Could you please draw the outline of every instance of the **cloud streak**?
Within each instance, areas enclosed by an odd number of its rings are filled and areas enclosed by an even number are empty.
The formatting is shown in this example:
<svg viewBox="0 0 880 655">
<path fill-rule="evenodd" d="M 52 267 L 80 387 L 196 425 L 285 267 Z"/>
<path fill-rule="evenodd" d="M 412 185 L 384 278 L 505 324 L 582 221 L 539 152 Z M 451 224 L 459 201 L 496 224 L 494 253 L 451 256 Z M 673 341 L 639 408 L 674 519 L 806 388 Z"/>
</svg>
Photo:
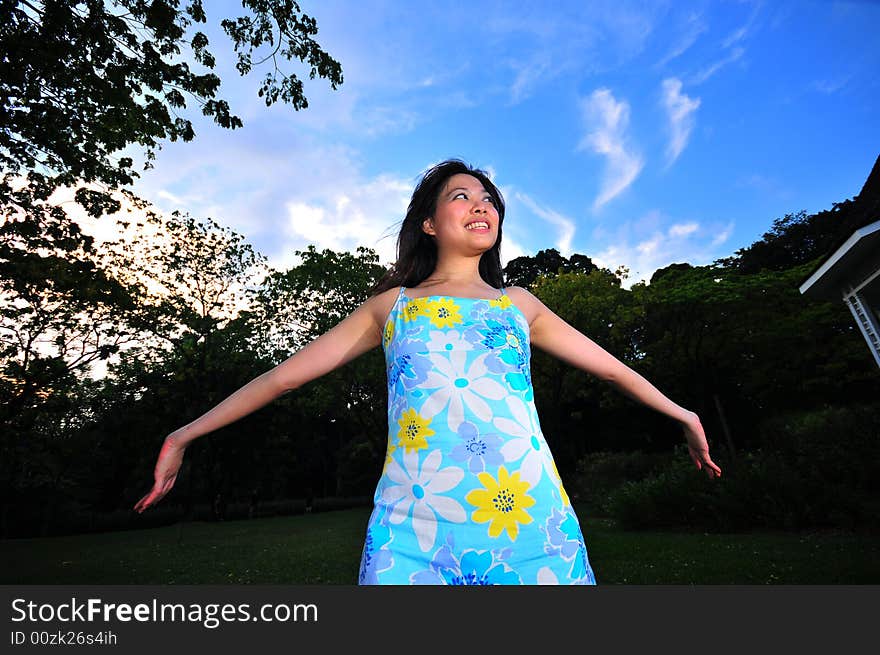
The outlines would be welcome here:
<svg viewBox="0 0 880 655">
<path fill-rule="evenodd" d="M 694 85 L 702 84 L 724 67 L 739 60 L 745 52 L 745 49 L 741 47 L 736 47 L 725 57 L 706 67 L 691 77 L 689 82 Z"/>
<path fill-rule="evenodd" d="M 762 8 L 762 2 L 756 2 L 753 6 L 751 11 L 745 23 L 739 28 L 733 31 L 722 43 L 722 47 L 726 49 L 743 40 L 753 31 L 753 27 L 758 14 Z"/>
<path fill-rule="evenodd" d="M 527 63 L 521 66 L 517 71 L 515 79 L 510 88 L 510 102 L 515 104 L 527 98 L 540 83 L 545 80 L 550 69 L 550 62 L 546 55 L 542 55 Z"/>
<path fill-rule="evenodd" d="M 513 195 L 517 200 L 521 202 L 533 213 L 554 226 L 558 229 L 558 236 L 556 240 L 556 245 L 560 253 L 567 256 L 572 253 L 572 242 L 576 229 L 575 221 L 549 208 L 542 207 L 529 196 L 524 193 L 518 191 Z"/>
<path fill-rule="evenodd" d="M 656 64 L 656 68 L 661 68 L 671 61 L 677 58 L 683 54 L 695 43 L 699 36 L 708 29 L 699 15 L 691 14 L 687 20 L 687 25 L 684 33 L 681 38 L 660 61 Z"/>
<path fill-rule="evenodd" d="M 659 212 L 651 211 L 637 221 L 627 222 L 617 227 L 615 238 L 591 258 L 598 266 L 614 270 L 622 264 L 630 269 L 630 277 L 621 284 L 628 289 L 634 284 L 642 280 L 647 282 L 656 271 L 673 263 L 687 262 L 697 266 L 712 261 L 716 256 L 716 248 L 728 239 L 733 229 L 732 222 L 725 226 L 713 225 L 703 225 L 696 221 L 679 222 L 663 227 L 663 216 Z"/>
<path fill-rule="evenodd" d="M 634 181 L 644 166 L 644 161 L 640 154 L 627 143 L 626 133 L 629 121 L 630 107 L 625 100 L 617 101 L 609 89 L 600 87 L 581 103 L 582 112 L 589 131 L 579 144 L 579 149 L 590 150 L 606 158 L 606 165 L 600 191 L 593 204 L 594 211 L 599 209 L 628 188 Z"/>
<path fill-rule="evenodd" d="M 396 258 L 396 233 L 389 232 L 394 219 L 402 220 L 413 188 L 408 182 L 389 175 L 380 175 L 372 179 L 351 181 L 343 187 L 329 185 L 309 202 L 299 199 L 293 199 L 286 203 L 286 219 L 283 233 L 286 241 L 282 250 L 281 260 L 274 265 L 284 269 L 294 264 L 292 253 L 295 248 L 302 249 L 309 244 L 314 244 L 317 249 L 354 252 L 358 246 L 369 246 L 378 253 L 382 265 L 393 263 Z"/>
<path fill-rule="evenodd" d="M 662 81 L 662 104 L 665 109 L 670 137 L 666 152 L 667 167 L 671 166 L 677 159 L 686 146 L 695 123 L 695 114 L 700 105 L 700 99 L 690 97 L 681 92 L 682 82 L 676 78 L 668 78 Z"/>
</svg>

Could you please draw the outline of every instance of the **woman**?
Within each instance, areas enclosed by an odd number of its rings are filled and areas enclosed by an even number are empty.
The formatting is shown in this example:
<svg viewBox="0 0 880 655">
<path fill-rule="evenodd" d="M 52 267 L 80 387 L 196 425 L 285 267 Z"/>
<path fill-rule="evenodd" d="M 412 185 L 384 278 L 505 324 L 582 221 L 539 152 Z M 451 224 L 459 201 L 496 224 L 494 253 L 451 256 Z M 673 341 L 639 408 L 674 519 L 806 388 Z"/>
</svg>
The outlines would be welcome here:
<svg viewBox="0 0 880 655">
<path fill-rule="evenodd" d="M 500 257 L 504 204 L 501 194 L 484 172 L 453 158 L 427 170 L 414 191 L 397 242 L 397 261 L 369 298 L 347 318 L 270 371 L 256 378 L 198 419 L 167 436 L 156 464 L 154 488 L 134 506 L 139 513 L 159 501 L 172 488 L 188 444 L 381 345 L 385 353 L 388 382 L 388 449 L 368 525 L 359 574 L 360 584 L 596 584 L 581 530 L 540 427 L 531 384 L 529 343 L 617 386 L 623 393 L 681 422 L 693 462 L 711 478 L 722 473 L 711 459 L 698 415 L 673 403 L 643 378 L 560 318 L 524 288 L 503 286 Z"/>
</svg>

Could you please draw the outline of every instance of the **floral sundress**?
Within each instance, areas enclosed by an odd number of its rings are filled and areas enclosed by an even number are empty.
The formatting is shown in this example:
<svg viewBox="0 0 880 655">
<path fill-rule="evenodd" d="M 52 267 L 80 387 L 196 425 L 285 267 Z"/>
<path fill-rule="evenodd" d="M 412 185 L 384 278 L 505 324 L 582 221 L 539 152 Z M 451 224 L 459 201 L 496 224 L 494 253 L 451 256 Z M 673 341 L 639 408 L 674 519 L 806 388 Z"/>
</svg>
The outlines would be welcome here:
<svg viewBox="0 0 880 655">
<path fill-rule="evenodd" d="M 382 332 L 388 385 L 388 442 L 385 462 L 375 492 L 359 569 L 359 584 L 444 584 L 448 585 L 539 584 L 596 584 L 578 518 L 573 510 L 541 429 L 534 401 L 530 370 L 529 324 L 504 291 L 495 299 L 431 296 L 409 299 L 402 286 Z"/>
</svg>

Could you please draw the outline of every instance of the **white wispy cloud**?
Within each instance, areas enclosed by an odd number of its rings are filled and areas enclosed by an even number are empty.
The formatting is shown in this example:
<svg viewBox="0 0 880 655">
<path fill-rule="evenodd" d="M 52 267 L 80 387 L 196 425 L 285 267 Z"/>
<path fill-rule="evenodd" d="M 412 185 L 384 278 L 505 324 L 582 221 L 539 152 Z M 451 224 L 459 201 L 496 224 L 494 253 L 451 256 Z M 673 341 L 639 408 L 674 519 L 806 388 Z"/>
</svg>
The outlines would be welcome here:
<svg viewBox="0 0 880 655">
<path fill-rule="evenodd" d="M 239 138 L 235 135 L 216 140 L 202 139 L 183 145 L 171 143 L 160 153 L 157 167 L 143 174 L 137 185 L 138 193 L 165 211 L 185 210 L 198 218 L 210 217 L 242 234 L 255 249 L 265 255 L 273 267 L 285 268 L 294 263 L 294 250 L 303 250 L 311 243 L 318 247 L 353 251 L 359 245 L 370 247 L 377 251 L 383 264 L 394 259 L 397 235 L 389 233 L 402 218 L 416 181 L 390 171 L 364 172 L 361 152 L 347 147 L 323 143 L 315 137 L 300 136 L 295 141 L 278 129 L 279 138 L 274 141 L 262 138 Z"/>
<path fill-rule="evenodd" d="M 549 223 L 557 229 L 557 236 L 555 242 L 555 246 L 560 253 L 568 257 L 572 252 L 572 242 L 576 229 L 576 225 L 575 221 L 551 209 L 541 206 L 528 195 L 517 190 L 514 195 L 517 200 L 521 202 L 533 213 L 545 221 Z"/>
<path fill-rule="evenodd" d="M 739 177 L 734 185 L 739 188 L 753 189 L 764 195 L 770 196 L 775 198 L 789 200 L 795 196 L 794 191 L 778 178 L 758 173 L 752 173 Z"/>
<path fill-rule="evenodd" d="M 626 142 L 630 108 L 625 100 L 617 101 L 609 89 L 601 88 L 596 90 L 587 98 L 582 101 L 582 112 L 589 131 L 579 144 L 579 149 L 588 149 L 607 158 L 600 192 L 593 204 L 593 210 L 598 209 L 621 193 L 632 184 L 643 167 L 644 162 L 640 154 Z"/>
<path fill-rule="evenodd" d="M 741 59 L 747 50 L 742 44 L 750 38 L 757 28 L 756 23 L 757 18 L 764 4 L 760 1 L 752 3 L 752 9 L 744 24 L 730 33 L 720 44 L 722 51 L 726 54 L 714 62 L 704 67 L 696 73 L 690 76 L 688 82 L 693 85 L 702 84 L 723 68 Z"/>
<path fill-rule="evenodd" d="M 835 93 L 847 85 L 854 75 L 849 73 L 848 75 L 834 79 L 826 79 L 816 80 L 810 85 L 811 89 L 823 94 L 830 95 Z"/>
<path fill-rule="evenodd" d="M 737 43 L 746 39 L 754 29 L 756 19 L 762 8 L 763 3 L 759 1 L 754 3 L 751 11 L 745 23 L 727 36 L 722 43 L 722 47 L 726 49 Z"/>
<path fill-rule="evenodd" d="M 630 277 L 621 284 L 627 288 L 640 281 L 647 282 L 656 271 L 673 263 L 686 262 L 696 266 L 706 264 L 717 258 L 716 248 L 728 239 L 733 229 L 732 223 L 722 227 L 714 225 L 703 225 L 697 221 L 675 222 L 664 227 L 664 216 L 656 210 L 648 212 L 638 220 L 628 221 L 616 226 L 611 234 L 605 228 L 594 230 L 593 237 L 599 239 L 604 237 L 608 242 L 606 246 L 601 246 L 596 254 L 590 253 L 591 258 L 599 266 L 613 270 L 622 265 L 628 267 Z"/>
<path fill-rule="evenodd" d="M 283 107 L 274 108 L 269 112 L 276 123 L 283 122 L 289 123 L 297 128 L 307 128 L 316 132 L 335 134 L 346 133 L 360 137 L 368 137 L 372 138 L 392 134 L 398 135 L 412 131 L 423 119 L 419 112 L 392 98 L 383 97 L 379 92 L 372 94 L 368 91 L 359 91 L 353 86 L 335 91 L 317 90 L 311 95 L 309 109 L 293 114 Z M 256 120 L 265 120 L 265 115 Z"/>
<path fill-rule="evenodd" d="M 676 78 L 669 78 L 662 81 L 662 104 L 666 112 L 670 139 L 666 149 L 667 167 L 674 163 L 686 146 L 695 123 L 695 114 L 701 103 L 700 98 L 692 98 L 682 92 L 682 82 Z"/>
<path fill-rule="evenodd" d="M 687 51 L 696 41 L 700 35 L 707 31 L 707 27 L 701 16 L 697 14 L 690 14 L 686 20 L 686 24 L 681 36 L 663 58 L 656 63 L 656 68 L 661 68 L 671 61 L 679 57 Z"/>
<path fill-rule="evenodd" d="M 286 268 L 296 263 L 292 254 L 295 249 L 303 250 L 305 245 L 312 244 L 318 249 L 354 252 L 358 246 L 372 247 L 379 255 L 381 265 L 388 265 L 396 259 L 396 233 L 392 228 L 403 219 L 412 191 L 412 184 L 389 175 L 382 175 L 369 180 L 355 181 L 344 186 L 328 185 L 308 201 L 295 198 L 286 203 L 286 220 L 283 232 L 285 238 L 276 266 Z"/>
<path fill-rule="evenodd" d="M 511 103 L 515 104 L 521 101 L 530 95 L 538 84 L 544 80 L 551 64 L 547 56 L 542 53 L 532 60 L 523 65 L 517 70 L 515 78 L 510 89 L 510 99 Z"/>
<path fill-rule="evenodd" d="M 597 0 L 589 3 L 557 3 L 550 12 L 542 3 L 518 3 L 514 12 L 503 4 L 480 6 L 481 24 L 485 25 L 488 38 L 475 40 L 463 51 L 471 61 L 483 61 L 481 68 L 490 70 L 495 60 L 514 73 L 505 90 L 511 104 L 516 104 L 538 93 L 555 80 L 570 75 L 579 75 L 617 70 L 642 54 L 664 12 L 664 8 L 655 3 L 628 4 L 613 0 Z M 473 51 L 484 43 L 491 44 L 490 57 L 482 59 Z M 454 19 L 459 20 L 458 14 L 452 12 Z M 444 7 L 443 14 L 451 14 Z"/>
<path fill-rule="evenodd" d="M 748 25 L 739 28 L 729 35 L 722 43 L 722 47 L 727 48 L 740 41 L 744 39 L 748 32 Z"/>
<path fill-rule="evenodd" d="M 693 85 L 697 85 L 702 84 L 724 67 L 739 60 L 745 52 L 744 47 L 736 47 L 731 52 L 721 59 L 705 67 L 690 78 L 689 83 Z"/>
<path fill-rule="evenodd" d="M 502 267 L 506 267 L 509 261 L 516 258 L 526 256 L 531 256 L 535 252 L 533 248 L 528 248 L 522 244 L 519 240 L 510 236 L 509 232 L 505 231 L 500 250 L 500 258 Z"/>
<path fill-rule="evenodd" d="M 699 224 L 695 222 L 688 222 L 690 223 L 675 224 L 670 227 L 668 231 L 668 236 L 673 237 L 684 237 L 698 230 L 699 228 Z"/>
<path fill-rule="evenodd" d="M 733 230 L 734 224 L 730 223 L 724 227 L 710 243 L 710 246 L 714 247 L 720 245 L 726 241 L 730 236 Z"/>
</svg>

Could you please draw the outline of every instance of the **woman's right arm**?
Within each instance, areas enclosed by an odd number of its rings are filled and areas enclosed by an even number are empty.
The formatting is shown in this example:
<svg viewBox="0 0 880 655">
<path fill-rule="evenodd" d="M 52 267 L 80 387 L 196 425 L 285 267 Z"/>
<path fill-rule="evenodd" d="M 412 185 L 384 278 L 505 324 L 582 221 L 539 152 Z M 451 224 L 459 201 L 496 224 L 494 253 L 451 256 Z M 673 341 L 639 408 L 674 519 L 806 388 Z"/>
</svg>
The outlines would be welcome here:
<svg viewBox="0 0 880 655">
<path fill-rule="evenodd" d="M 331 329 L 305 346 L 279 365 L 254 379 L 197 419 L 171 433 L 163 443 L 154 472 L 154 488 L 136 504 L 134 509 L 140 512 L 159 501 L 172 487 L 179 471 L 185 448 L 194 440 L 229 424 L 261 408 L 284 393 L 297 388 L 342 366 L 381 343 L 381 327 L 379 323 L 378 297 L 374 296 L 361 305 L 347 317 Z"/>
<path fill-rule="evenodd" d="M 178 430 L 178 442 L 185 446 L 197 438 L 231 423 L 259 409 L 286 392 L 293 390 L 342 366 L 381 343 L 381 329 L 377 321 L 371 298 L 331 329 L 305 346 L 279 365 L 256 378 L 238 390 L 198 419 Z"/>
</svg>

